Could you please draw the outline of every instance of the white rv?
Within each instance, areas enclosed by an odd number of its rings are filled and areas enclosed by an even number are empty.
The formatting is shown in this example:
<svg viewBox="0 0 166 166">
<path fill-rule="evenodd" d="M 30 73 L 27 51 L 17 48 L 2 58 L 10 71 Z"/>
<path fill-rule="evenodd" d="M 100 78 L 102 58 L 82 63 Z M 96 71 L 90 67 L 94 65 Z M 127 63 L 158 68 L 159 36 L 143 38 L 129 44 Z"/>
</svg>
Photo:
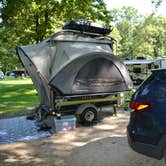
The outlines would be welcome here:
<svg viewBox="0 0 166 166">
<path fill-rule="evenodd" d="M 143 81 L 151 74 L 151 70 L 154 69 L 162 68 L 161 67 L 162 63 L 162 59 L 160 58 L 158 58 L 156 59 L 149 60 L 145 59 L 141 59 L 129 60 L 125 60 L 124 63 L 127 67 L 131 78 L 132 79 L 134 84 L 139 84 Z"/>
<path fill-rule="evenodd" d="M 161 62 L 161 68 L 166 68 L 166 59 L 162 59 Z"/>
</svg>

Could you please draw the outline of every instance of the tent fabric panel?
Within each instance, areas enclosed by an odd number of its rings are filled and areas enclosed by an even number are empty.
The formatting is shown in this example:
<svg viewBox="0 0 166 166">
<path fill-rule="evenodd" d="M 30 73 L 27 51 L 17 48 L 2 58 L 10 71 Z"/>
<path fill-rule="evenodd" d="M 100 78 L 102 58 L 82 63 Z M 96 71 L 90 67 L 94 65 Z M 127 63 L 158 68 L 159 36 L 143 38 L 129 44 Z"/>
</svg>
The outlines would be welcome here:
<svg viewBox="0 0 166 166">
<path fill-rule="evenodd" d="M 50 74 L 50 69 L 52 62 L 53 58 L 52 51 L 49 46 L 49 43 L 43 42 L 34 46 L 34 45 L 23 46 L 21 47 L 22 49 L 31 60 L 36 67 L 39 72 L 45 77 L 49 80 L 50 76 L 51 72 Z M 56 49 L 56 48 L 57 47 L 53 48 Z"/>
<path fill-rule="evenodd" d="M 106 44 L 88 43 L 67 42 L 61 41 L 54 43 L 49 43 L 45 41 L 42 42 L 34 45 L 22 46 L 20 47 L 36 67 L 39 72 L 49 81 L 60 71 L 68 64 L 75 59 L 85 54 L 91 53 L 92 51 L 99 52 L 111 52 L 111 50 L 110 46 Z"/>
<path fill-rule="evenodd" d="M 83 89 L 82 91 L 78 92 L 74 91 L 77 89 L 73 89 L 73 85 L 78 74 L 83 66 L 85 66 L 87 63 L 92 62 L 101 57 L 105 59 L 105 61 L 109 61 L 110 63 L 114 64 L 114 72 L 118 72 L 119 73 L 119 77 L 117 73 L 116 78 L 114 75 L 114 79 L 120 83 L 116 85 L 118 87 L 113 90 L 116 91 L 128 90 L 129 88 L 127 85 L 128 83 L 131 84 L 131 80 L 128 75 L 128 73 L 126 69 L 123 64 L 119 63 L 119 60 L 114 56 L 110 54 L 101 52 L 99 53 L 91 53 L 86 55 L 82 55 L 82 56 L 76 59 L 69 64 L 64 68 L 50 81 L 50 85 L 54 86 L 64 94 L 68 94 L 92 93 L 99 93 L 110 92 L 114 89 L 110 87 L 105 88 L 107 87 L 102 86 L 99 88 L 94 88 L 90 87 L 87 89 Z M 97 69 L 100 66 L 96 66 Z M 122 68 L 122 72 L 121 74 L 121 70 Z"/>
<path fill-rule="evenodd" d="M 49 97 L 50 91 L 48 88 L 48 84 L 47 86 L 44 80 L 42 80 L 42 79 L 36 69 L 36 68 L 31 60 L 29 59 L 21 48 L 17 47 L 17 51 L 20 59 L 22 61 L 23 65 L 30 76 L 32 80 L 37 91 L 38 95 L 40 99 L 40 104 L 44 104 L 49 106 L 50 102 L 51 102 Z"/>
<path fill-rule="evenodd" d="M 89 62 L 81 68 L 77 75 L 73 84 L 73 92 L 77 92 L 86 91 L 88 88 L 89 90 L 88 91 L 98 92 L 113 91 L 122 89 L 121 85 L 122 87 L 123 83 L 125 88 L 125 83 L 122 77 L 120 72 L 118 71 L 116 67 L 112 62 L 107 59 L 103 58 L 96 58 L 96 59 Z"/>
<path fill-rule="evenodd" d="M 93 43 L 85 43 L 67 42 L 57 42 L 55 46 L 56 48 L 56 53 L 54 50 L 54 57 L 52 65 L 52 72 L 50 80 L 64 68 L 71 62 L 79 57 L 83 55 L 88 54 L 92 52 L 110 52 L 111 50 L 112 49 L 108 45 L 102 44 L 104 45 Z"/>
</svg>

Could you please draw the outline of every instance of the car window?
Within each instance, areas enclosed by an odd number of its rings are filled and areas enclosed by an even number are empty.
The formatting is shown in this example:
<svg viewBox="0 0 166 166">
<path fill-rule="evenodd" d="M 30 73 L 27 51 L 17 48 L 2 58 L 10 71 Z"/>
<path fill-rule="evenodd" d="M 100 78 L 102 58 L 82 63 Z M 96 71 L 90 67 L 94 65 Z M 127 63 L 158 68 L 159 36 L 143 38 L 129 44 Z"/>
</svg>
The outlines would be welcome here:
<svg viewBox="0 0 166 166">
<path fill-rule="evenodd" d="M 156 80 L 156 83 L 153 89 L 152 91 L 151 89 L 150 95 L 156 98 L 166 98 L 166 82 L 157 82 Z"/>
<path fill-rule="evenodd" d="M 135 95 L 134 94 L 134 98 L 140 97 L 143 98 L 147 98 L 148 96 L 152 98 L 166 98 L 166 80 L 161 78 L 160 79 L 160 75 L 157 75 L 153 73 L 140 87 L 137 91 Z"/>
</svg>

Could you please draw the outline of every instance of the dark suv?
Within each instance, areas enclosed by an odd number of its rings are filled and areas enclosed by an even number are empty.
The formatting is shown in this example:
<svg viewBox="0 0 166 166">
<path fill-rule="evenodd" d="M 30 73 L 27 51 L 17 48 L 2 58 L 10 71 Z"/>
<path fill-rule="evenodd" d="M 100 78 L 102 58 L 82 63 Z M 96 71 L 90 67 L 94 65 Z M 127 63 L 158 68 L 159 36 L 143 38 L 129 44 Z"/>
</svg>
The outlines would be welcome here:
<svg viewBox="0 0 166 166">
<path fill-rule="evenodd" d="M 159 69 L 157 70 L 153 70 L 151 75 L 138 89 L 134 94 L 132 97 L 131 103 L 131 108 L 132 110 L 129 124 L 127 128 L 128 140 L 129 143 L 132 148 L 133 149 L 138 152 L 154 158 L 161 159 L 163 156 L 166 157 L 166 69 Z"/>
</svg>

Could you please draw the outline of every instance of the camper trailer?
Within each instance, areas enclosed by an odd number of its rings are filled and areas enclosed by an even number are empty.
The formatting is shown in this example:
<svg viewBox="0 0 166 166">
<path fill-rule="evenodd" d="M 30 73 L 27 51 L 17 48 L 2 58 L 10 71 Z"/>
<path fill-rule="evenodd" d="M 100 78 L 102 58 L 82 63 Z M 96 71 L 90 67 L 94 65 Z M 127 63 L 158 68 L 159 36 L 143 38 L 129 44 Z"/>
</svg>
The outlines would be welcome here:
<svg viewBox="0 0 166 166">
<path fill-rule="evenodd" d="M 118 97 L 121 92 L 130 90 L 132 87 L 132 82 L 125 66 L 118 57 L 114 56 L 112 48 L 115 40 L 107 35 L 111 32 L 111 28 L 86 20 L 74 20 L 66 23 L 62 31 L 56 33 L 49 38 L 39 44 L 24 46 L 17 46 L 16 50 L 20 60 L 34 83 L 40 99 L 40 106 L 36 108 L 35 116 L 38 122 L 42 122 L 43 125 L 45 120 L 54 115 L 58 115 L 63 112 L 73 112 L 79 116 L 79 118 L 82 122 L 89 123 L 97 119 L 98 109 L 100 107 L 108 104 L 112 105 L 117 103 Z"/>
<path fill-rule="evenodd" d="M 128 60 L 125 60 L 124 63 L 127 67 L 131 78 L 134 84 L 138 85 L 139 84 L 143 81 L 151 74 L 151 70 L 154 69 L 162 68 L 161 67 L 161 63 L 162 59 L 158 58 L 159 59 L 154 59 L 150 60 L 144 59 Z"/>
</svg>

